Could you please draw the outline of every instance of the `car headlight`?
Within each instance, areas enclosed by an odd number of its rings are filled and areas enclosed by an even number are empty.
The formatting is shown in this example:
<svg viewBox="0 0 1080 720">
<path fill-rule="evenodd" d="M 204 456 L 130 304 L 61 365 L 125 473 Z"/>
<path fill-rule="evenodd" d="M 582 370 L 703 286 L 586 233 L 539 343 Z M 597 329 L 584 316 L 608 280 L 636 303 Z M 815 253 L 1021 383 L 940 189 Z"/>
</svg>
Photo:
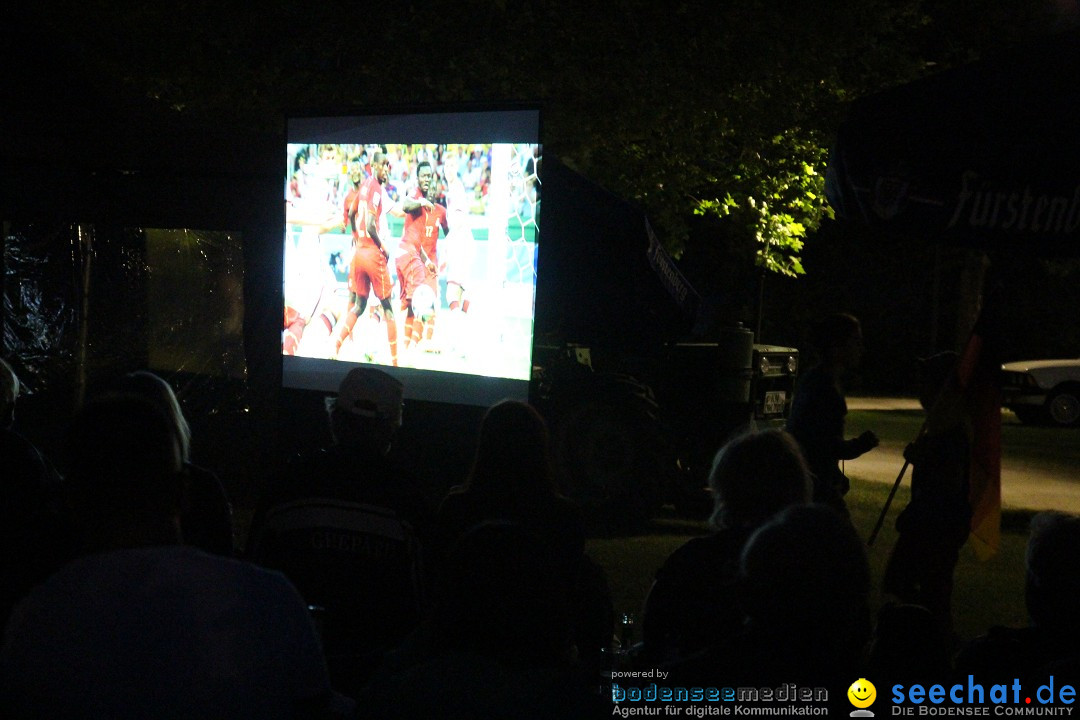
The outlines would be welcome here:
<svg viewBox="0 0 1080 720">
<path fill-rule="evenodd" d="M 758 368 L 761 375 L 766 375 L 770 372 L 772 368 L 772 364 L 767 356 L 762 356 L 759 360 L 759 366 Z"/>
<path fill-rule="evenodd" d="M 788 373 L 793 375 L 796 373 L 798 365 L 798 359 L 793 355 L 787 358 L 785 366 Z"/>
</svg>

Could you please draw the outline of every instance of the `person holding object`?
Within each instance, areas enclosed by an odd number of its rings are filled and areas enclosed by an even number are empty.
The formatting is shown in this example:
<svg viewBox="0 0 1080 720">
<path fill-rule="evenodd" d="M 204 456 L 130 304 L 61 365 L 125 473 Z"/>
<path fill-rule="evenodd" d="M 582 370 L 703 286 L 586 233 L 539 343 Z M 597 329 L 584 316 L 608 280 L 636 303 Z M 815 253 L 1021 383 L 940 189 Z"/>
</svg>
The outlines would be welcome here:
<svg viewBox="0 0 1080 720">
<path fill-rule="evenodd" d="M 963 395 L 955 378 L 958 355 L 954 352 L 942 352 L 921 361 L 920 402 L 929 415 L 918 438 L 905 448 L 904 457 L 912 466 L 911 500 L 895 521 L 899 536 L 889 558 L 883 581 L 883 590 L 903 602 L 923 605 L 934 615 L 943 641 L 948 640 L 951 632 L 951 599 L 954 571 L 961 547 L 967 539 L 970 530 L 971 508 L 968 501 L 971 428 L 964 406 Z"/>
<path fill-rule="evenodd" d="M 843 384 L 847 376 L 859 367 L 863 351 L 863 339 L 860 322 L 851 314 L 837 313 L 828 316 L 816 325 L 810 341 L 819 354 L 820 360 L 799 382 L 786 428 L 799 443 L 814 477 L 813 500 L 833 507 L 847 515 L 843 497 L 851 485 L 839 466 L 839 461 L 854 459 L 878 446 L 879 440 L 872 431 L 867 431 L 855 438 L 845 439 L 845 422 L 847 407 L 843 391 Z"/>
</svg>

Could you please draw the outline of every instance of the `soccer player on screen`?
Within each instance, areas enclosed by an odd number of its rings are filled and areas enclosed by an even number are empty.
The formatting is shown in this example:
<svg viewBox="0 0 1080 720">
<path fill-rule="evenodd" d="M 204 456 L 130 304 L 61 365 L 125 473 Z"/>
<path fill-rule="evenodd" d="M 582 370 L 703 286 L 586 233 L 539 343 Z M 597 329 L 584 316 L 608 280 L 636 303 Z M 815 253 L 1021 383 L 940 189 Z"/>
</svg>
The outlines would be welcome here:
<svg viewBox="0 0 1080 720">
<path fill-rule="evenodd" d="M 418 186 L 411 196 L 404 200 L 402 207 L 405 214 L 403 234 L 396 266 L 400 289 L 401 309 L 406 310 L 405 329 L 405 348 L 420 342 L 425 320 L 433 320 L 435 310 L 433 301 L 438 295 L 438 264 L 437 247 L 440 229 L 445 233 L 449 232 L 445 208 L 433 202 L 436 191 L 433 169 L 429 161 L 422 160 L 417 167 Z M 426 286 L 431 292 L 424 291 L 417 294 L 421 286 Z"/>
<path fill-rule="evenodd" d="M 470 302 L 466 294 L 473 258 L 474 243 L 468 220 L 469 210 L 468 193 L 458 172 L 458 158 L 448 155 L 444 163 L 444 171 L 446 182 L 446 205 L 449 230 L 441 244 L 445 275 L 447 280 L 447 299 L 454 327 L 451 332 L 454 341 L 462 340 L 464 317 L 470 306 Z"/>
<path fill-rule="evenodd" d="M 350 306 L 335 336 L 335 357 L 340 351 L 341 345 L 351 333 L 354 325 L 367 307 L 369 293 L 374 292 L 382 307 L 393 366 L 398 366 L 397 339 L 397 327 L 391 303 L 392 282 L 388 268 L 388 253 L 383 243 L 390 238 L 385 217 L 392 203 L 386 193 L 384 187 L 389 176 L 390 162 L 385 153 L 377 150 L 372 157 L 372 175 L 362 183 L 356 194 L 351 196 L 344 209 L 347 226 L 352 228 L 354 254 L 350 265 L 349 278 Z"/>
<path fill-rule="evenodd" d="M 350 226 L 349 208 L 356 205 L 360 188 L 363 183 L 365 174 L 362 161 L 359 157 L 354 157 L 350 159 L 348 167 L 348 173 L 351 186 L 346 195 L 343 205 L 343 213 L 337 217 L 344 216 L 340 223 L 347 231 Z"/>
<path fill-rule="evenodd" d="M 337 315 L 334 309 L 331 295 L 321 288 L 314 306 L 308 305 L 301 305 L 301 310 L 294 306 L 300 303 L 287 301 L 284 310 L 284 327 L 282 335 L 282 354 L 291 356 L 298 354 L 302 338 L 308 338 L 305 342 L 309 346 L 316 344 L 319 339 L 328 339 L 337 319 Z"/>
<path fill-rule="evenodd" d="M 329 197 L 310 191 L 306 199 L 292 195 L 291 183 L 286 206 L 286 225 L 292 229 L 291 240 L 287 237 L 284 257 L 285 277 L 283 290 L 285 303 L 282 342 L 282 355 L 323 353 L 342 310 L 333 290 L 336 281 L 333 272 L 334 256 L 330 256 L 331 267 L 319 262 L 322 252 L 320 247 L 321 235 L 343 227 L 341 208 L 334 208 Z M 361 166 L 354 159 L 349 169 L 353 187 L 350 198 L 358 191 L 363 178 Z"/>
</svg>

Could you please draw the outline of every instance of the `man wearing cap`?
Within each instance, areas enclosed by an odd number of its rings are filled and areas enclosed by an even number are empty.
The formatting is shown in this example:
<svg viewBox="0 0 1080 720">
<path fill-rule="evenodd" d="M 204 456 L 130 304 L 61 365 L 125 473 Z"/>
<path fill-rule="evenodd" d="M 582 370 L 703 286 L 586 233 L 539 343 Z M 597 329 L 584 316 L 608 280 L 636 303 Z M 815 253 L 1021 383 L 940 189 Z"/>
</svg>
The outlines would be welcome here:
<svg viewBox="0 0 1080 720">
<path fill-rule="evenodd" d="M 402 419 L 403 386 L 398 380 L 375 368 L 362 367 L 351 370 L 342 380 L 337 397 L 326 399 L 334 444 L 326 449 L 296 458 L 268 492 L 253 521 L 248 551 L 254 561 L 281 571 L 293 581 L 309 604 L 325 608 L 323 641 L 335 686 L 345 692 L 355 691 L 377 663 L 385 651 L 397 645 L 418 622 L 422 600 L 420 542 L 432 513 L 422 494 L 386 457 Z"/>
</svg>

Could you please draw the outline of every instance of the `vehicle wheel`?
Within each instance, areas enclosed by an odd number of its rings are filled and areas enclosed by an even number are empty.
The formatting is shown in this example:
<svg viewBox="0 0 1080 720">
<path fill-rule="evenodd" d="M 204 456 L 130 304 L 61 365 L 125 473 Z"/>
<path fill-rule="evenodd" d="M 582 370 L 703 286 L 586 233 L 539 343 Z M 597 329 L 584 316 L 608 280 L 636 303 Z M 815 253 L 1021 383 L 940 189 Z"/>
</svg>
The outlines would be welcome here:
<svg viewBox="0 0 1080 720">
<path fill-rule="evenodd" d="M 1037 425 L 1046 423 L 1046 412 L 1043 408 L 1037 407 L 1017 407 L 1012 409 L 1022 424 L 1028 425 Z"/>
<path fill-rule="evenodd" d="M 1053 424 L 1061 426 L 1074 426 L 1080 423 L 1080 388 L 1070 386 L 1053 390 L 1046 402 L 1046 409 Z"/>
</svg>

